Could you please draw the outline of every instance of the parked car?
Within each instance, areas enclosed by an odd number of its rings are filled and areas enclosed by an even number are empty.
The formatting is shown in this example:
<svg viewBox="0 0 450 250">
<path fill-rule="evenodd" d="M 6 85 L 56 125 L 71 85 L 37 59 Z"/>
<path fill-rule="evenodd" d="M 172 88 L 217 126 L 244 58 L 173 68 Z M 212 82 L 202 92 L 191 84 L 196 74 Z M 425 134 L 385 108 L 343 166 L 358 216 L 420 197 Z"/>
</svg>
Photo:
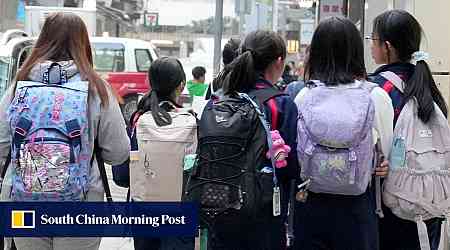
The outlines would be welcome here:
<svg viewBox="0 0 450 250">
<path fill-rule="evenodd" d="M 121 106 L 125 121 L 129 121 L 132 112 L 136 110 L 139 95 L 149 91 L 149 85 L 147 73 L 152 62 L 158 58 L 155 47 L 149 42 L 136 39 L 105 37 L 90 37 L 94 60 L 94 67 L 99 74 L 111 85 L 121 99 Z M 2 95 L 13 79 L 17 71 L 31 51 L 35 38 L 28 37 L 23 33 L 14 32 L 4 33 L 3 44 L 0 44 L 0 94 Z M 5 38 L 6 35 L 10 36 Z"/>
<path fill-rule="evenodd" d="M 136 39 L 105 37 L 91 37 L 94 60 L 94 64 L 96 71 L 102 75 L 111 85 L 116 91 L 119 96 L 123 98 L 122 111 L 126 120 L 128 121 L 133 111 L 137 110 L 138 94 L 145 93 L 149 90 L 149 86 L 147 73 L 151 64 L 158 56 L 154 46 L 149 42 Z"/>
</svg>

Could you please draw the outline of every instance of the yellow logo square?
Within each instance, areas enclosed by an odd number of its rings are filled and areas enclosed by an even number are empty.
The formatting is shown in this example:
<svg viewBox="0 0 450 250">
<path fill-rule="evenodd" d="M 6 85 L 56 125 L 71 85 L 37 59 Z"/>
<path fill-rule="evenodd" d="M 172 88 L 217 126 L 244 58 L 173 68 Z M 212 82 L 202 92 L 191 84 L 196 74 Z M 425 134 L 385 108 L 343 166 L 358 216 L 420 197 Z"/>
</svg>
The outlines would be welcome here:
<svg viewBox="0 0 450 250">
<path fill-rule="evenodd" d="M 11 215 L 11 228 L 16 229 L 24 229 L 35 228 L 35 211 L 31 210 L 12 210 Z"/>
</svg>

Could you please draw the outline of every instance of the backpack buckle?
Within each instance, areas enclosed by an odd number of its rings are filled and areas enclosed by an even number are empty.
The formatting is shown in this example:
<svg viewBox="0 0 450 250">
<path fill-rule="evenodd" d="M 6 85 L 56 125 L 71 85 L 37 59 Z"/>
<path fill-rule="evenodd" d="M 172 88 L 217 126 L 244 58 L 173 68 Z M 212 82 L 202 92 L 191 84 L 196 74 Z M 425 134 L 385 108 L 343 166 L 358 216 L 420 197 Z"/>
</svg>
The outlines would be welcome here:
<svg viewBox="0 0 450 250">
<path fill-rule="evenodd" d="M 311 144 L 307 146 L 305 150 L 305 153 L 311 156 L 312 155 L 315 148 L 314 145 Z"/>
<path fill-rule="evenodd" d="M 73 138 L 80 137 L 81 135 L 81 131 L 79 130 L 75 130 L 69 133 L 69 137 L 73 139 Z"/>
<path fill-rule="evenodd" d="M 18 127 L 15 128 L 15 133 L 16 133 L 24 137 L 25 137 L 25 136 L 27 132 L 25 129 Z"/>
<path fill-rule="evenodd" d="M 351 150 L 349 154 L 349 161 L 355 161 L 357 160 L 357 156 L 355 151 L 353 150 Z"/>
</svg>

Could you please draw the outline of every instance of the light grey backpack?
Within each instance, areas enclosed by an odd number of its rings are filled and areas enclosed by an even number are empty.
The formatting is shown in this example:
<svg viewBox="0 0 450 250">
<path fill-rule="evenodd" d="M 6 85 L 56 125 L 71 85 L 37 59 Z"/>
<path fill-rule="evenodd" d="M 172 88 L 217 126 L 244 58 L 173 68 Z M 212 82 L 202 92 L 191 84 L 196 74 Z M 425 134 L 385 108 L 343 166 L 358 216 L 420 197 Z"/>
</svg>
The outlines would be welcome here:
<svg viewBox="0 0 450 250">
<path fill-rule="evenodd" d="M 181 201 L 183 181 L 183 173 L 185 157 L 191 154 L 195 154 L 197 143 L 197 126 L 196 119 L 193 114 L 180 108 L 177 112 L 169 112 L 172 118 L 172 124 L 166 126 L 160 127 L 156 124 L 150 112 L 143 114 L 139 119 L 136 125 L 136 132 L 138 143 L 138 151 L 131 152 L 130 159 L 130 190 L 131 198 L 136 201 Z"/>
<path fill-rule="evenodd" d="M 384 184 L 383 198 L 385 205 L 389 207 L 395 215 L 403 219 L 417 222 L 418 233 L 420 244 L 422 250 L 429 250 L 430 246 L 426 227 L 424 220 L 440 217 L 447 219 L 446 226 L 450 215 L 450 129 L 447 119 L 435 103 L 435 111 L 428 123 L 423 123 L 418 116 L 418 107 L 415 99 L 410 99 L 403 108 L 400 114 L 394 130 L 393 145 L 390 157 L 390 172 Z M 403 80 L 392 72 L 385 72 L 381 75 L 392 82 L 400 91 L 404 91 Z"/>
</svg>

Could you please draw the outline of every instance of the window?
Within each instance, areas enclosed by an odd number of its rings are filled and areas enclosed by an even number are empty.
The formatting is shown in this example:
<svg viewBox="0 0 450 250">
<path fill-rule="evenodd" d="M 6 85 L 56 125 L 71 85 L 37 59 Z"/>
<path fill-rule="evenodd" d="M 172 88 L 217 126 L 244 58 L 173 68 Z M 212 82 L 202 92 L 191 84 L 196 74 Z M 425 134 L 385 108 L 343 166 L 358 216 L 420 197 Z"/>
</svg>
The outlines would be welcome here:
<svg viewBox="0 0 450 250">
<path fill-rule="evenodd" d="M 23 64 L 28 57 L 30 54 L 31 56 L 32 46 L 28 46 L 23 49 L 22 50 L 19 55 L 18 65 L 17 69 L 20 69 Z"/>
<path fill-rule="evenodd" d="M 125 52 L 125 48 L 122 44 L 116 43 L 93 43 L 94 57 L 94 67 L 96 71 L 103 72 L 123 72 L 125 69 L 125 58 L 124 56 Z"/>
<path fill-rule="evenodd" d="M 149 70 L 152 60 L 150 53 L 147 49 L 136 49 L 135 52 L 136 61 L 137 71 L 140 72 L 146 72 Z"/>
<path fill-rule="evenodd" d="M 3 96 L 4 93 L 8 86 L 9 78 L 9 74 L 10 66 L 9 68 L 10 62 L 10 58 L 8 57 L 0 57 L 0 97 Z"/>
</svg>

